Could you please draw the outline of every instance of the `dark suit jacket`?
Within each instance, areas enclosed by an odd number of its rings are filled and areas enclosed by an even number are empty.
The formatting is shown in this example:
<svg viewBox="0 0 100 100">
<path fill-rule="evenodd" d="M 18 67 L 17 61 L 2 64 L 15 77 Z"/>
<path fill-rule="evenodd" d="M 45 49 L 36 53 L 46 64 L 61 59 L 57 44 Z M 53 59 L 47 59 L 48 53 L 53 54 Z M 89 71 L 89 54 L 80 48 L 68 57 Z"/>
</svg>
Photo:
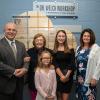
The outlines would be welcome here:
<svg viewBox="0 0 100 100">
<path fill-rule="evenodd" d="M 17 84 L 15 83 L 21 82 L 23 83 L 24 82 L 23 77 L 19 78 L 15 77 L 13 74 L 15 70 L 15 69 L 24 67 L 28 69 L 28 63 L 24 63 L 24 59 L 23 58 L 27 56 L 28 56 L 27 52 L 26 52 L 24 44 L 16 40 L 15 40 L 17 51 L 17 60 L 15 60 L 13 52 L 9 44 L 5 38 L 4 38 L 0 40 L 0 93 L 9 94 L 14 92 Z"/>
</svg>

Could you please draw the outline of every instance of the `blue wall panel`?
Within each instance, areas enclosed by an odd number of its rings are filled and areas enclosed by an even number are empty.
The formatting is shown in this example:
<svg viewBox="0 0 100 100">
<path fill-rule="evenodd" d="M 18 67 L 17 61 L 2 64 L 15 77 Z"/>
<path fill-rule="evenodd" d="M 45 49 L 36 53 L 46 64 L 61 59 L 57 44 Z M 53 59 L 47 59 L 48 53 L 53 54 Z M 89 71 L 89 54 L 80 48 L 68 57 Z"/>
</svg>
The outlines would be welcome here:
<svg viewBox="0 0 100 100">
<path fill-rule="evenodd" d="M 51 18 L 52 21 L 54 25 L 67 25 L 65 24 L 70 25 L 82 25 L 82 27 L 83 29 L 88 27 L 93 29 L 98 37 L 100 33 L 100 20 L 99 22 L 100 14 L 100 8 L 99 10 L 100 4 L 100 0 L 72 0 L 76 2 L 77 2 L 79 7 L 78 8 L 78 17 L 77 19 L 63 18 L 64 17 L 58 18 Z M 31 11 L 32 9 L 32 2 L 36 0 L 1 0 L 0 1 L 0 33 L 2 33 L 3 27 L 3 26 L 7 21 L 12 20 L 12 16 L 17 15 L 23 12 L 27 11 Z M 54 0 L 38 0 L 36 1 L 46 1 L 48 2 L 53 1 L 54 3 Z M 56 1 L 69 1 L 67 0 L 55 0 Z M 97 37 L 98 44 L 100 44 L 100 41 Z"/>
</svg>

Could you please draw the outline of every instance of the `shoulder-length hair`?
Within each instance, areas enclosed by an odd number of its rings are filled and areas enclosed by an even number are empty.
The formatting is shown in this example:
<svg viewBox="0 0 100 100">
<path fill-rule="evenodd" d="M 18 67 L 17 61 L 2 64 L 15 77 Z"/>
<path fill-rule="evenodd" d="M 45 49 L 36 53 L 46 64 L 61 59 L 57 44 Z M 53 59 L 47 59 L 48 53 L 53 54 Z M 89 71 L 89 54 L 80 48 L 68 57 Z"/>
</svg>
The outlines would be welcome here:
<svg viewBox="0 0 100 100">
<path fill-rule="evenodd" d="M 57 39 L 58 34 L 61 32 L 65 34 L 65 40 L 63 44 L 64 46 L 64 51 L 65 53 L 69 51 L 68 43 L 67 38 L 67 36 L 65 30 L 61 30 L 57 31 L 57 33 L 55 39 L 54 48 L 54 52 L 57 52 L 58 51 L 59 43 Z"/>
<path fill-rule="evenodd" d="M 84 33 L 87 32 L 90 34 L 90 40 L 89 47 L 91 47 L 95 42 L 95 35 L 92 29 L 88 28 L 86 29 L 84 29 L 81 34 L 80 39 L 80 47 L 82 48 L 84 46 L 83 37 Z"/>
<path fill-rule="evenodd" d="M 35 45 L 35 41 L 38 37 L 42 37 L 44 41 L 44 48 L 46 45 L 46 39 L 42 33 L 39 33 L 35 35 L 33 39 L 33 46 L 37 46 Z"/>
</svg>

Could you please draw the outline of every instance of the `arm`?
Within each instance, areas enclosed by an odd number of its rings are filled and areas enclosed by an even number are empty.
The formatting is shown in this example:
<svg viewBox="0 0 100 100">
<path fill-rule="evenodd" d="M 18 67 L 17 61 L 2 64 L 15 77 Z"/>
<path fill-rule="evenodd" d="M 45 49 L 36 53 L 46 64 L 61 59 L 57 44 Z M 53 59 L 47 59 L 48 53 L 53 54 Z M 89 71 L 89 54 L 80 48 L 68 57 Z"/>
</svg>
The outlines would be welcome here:
<svg viewBox="0 0 100 100">
<path fill-rule="evenodd" d="M 63 74 L 60 69 L 61 68 L 56 68 L 56 72 L 60 78 L 60 82 L 61 80 L 64 84 L 66 81 L 66 76 L 64 75 Z"/>
<path fill-rule="evenodd" d="M 24 60 L 24 62 L 29 62 L 30 61 L 30 57 L 25 57 Z"/>
<path fill-rule="evenodd" d="M 54 67 L 55 65 L 55 70 L 57 74 L 59 77 L 63 76 L 63 74 L 60 69 L 59 66 L 59 65 L 56 60 L 54 54 L 53 56 L 53 60 L 52 60 Z"/>
<path fill-rule="evenodd" d="M 5 76 L 9 78 L 11 78 L 12 77 L 15 70 L 15 68 L 11 67 L 11 66 L 6 64 L 4 59 L 2 58 L 2 54 L 0 52 L 0 75 Z"/>
<path fill-rule="evenodd" d="M 23 61 L 24 59 L 23 64 L 24 62 L 23 67 L 26 68 L 28 71 L 29 66 L 30 58 L 25 48 L 24 43 L 23 45 Z"/>
<path fill-rule="evenodd" d="M 95 72 L 94 70 L 93 78 L 97 80 L 99 80 L 100 76 L 100 48 L 97 53 L 96 51 L 96 55 L 94 55 L 98 58 L 94 61 L 96 61 Z"/>
<path fill-rule="evenodd" d="M 7 65 L 0 61 L 0 75 L 7 76 L 5 77 L 11 78 L 14 74 L 15 69 L 8 65 Z"/>
<path fill-rule="evenodd" d="M 22 77 L 27 73 L 29 65 L 30 59 L 30 58 L 27 53 L 25 47 L 23 43 L 20 44 L 20 45 L 22 48 L 22 53 L 21 51 L 22 55 L 23 63 L 22 68 L 19 68 L 15 70 L 14 75 L 17 77 Z"/>
<path fill-rule="evenodd" d="M 64 74 L 63 76 L 62 70 L 60 68 L 61 65 L 59 63 L 56 59 L 56 54 L 54 54 L 53 57 L 53 64 L 55 67 L 56 72 L 58 77 L 59 75 L 58 80 L 59 80 L 63 82 L 65 82 L 66 77 L 65 76 Z"/>
<path fill-rule="evenodd" d="M 65 77 L 69 79 L 70 75 L 72 72 L 72 70 L 68 70 L 68 71 L 65 76 L 67 76 Z"/>
<path fill-rule="evenodd" d="M 68 71 L 65 76 L 66 76 L 66 79 L 69 79 L 70 75 L 74 73 L 75 67 L 75 54 L 74 49 L 71 49 L 71 53 L 69 58 L 70 60 L 68 68 Z"/>
<path fill-rule="evenodd" d="M 97 52 L 99 53 L 95 54 L 97 55 L 95 56 L 99 58 L 95 60 L 97 64 L 96 64 L 94 73 L 90 83 L 91 83 L 92 86 L 95 86 L 96 85 L 98 80 L 99 80 L 100 76 L 100 59 L 99 54 L 100 56 L 100 51 Z"/>
<path fill-rule="evenodd" d="M 56 72 L 59 76 L 60 77 L 64 76 L 60 69 L 60 68 L 57 67 L 56 70 Z"/>
<path fill-rule="evenodd" d="M 45 98 L 47 97 L 47 94 L 46 94 L 41 86 L 40 80 L 40 76 L 41 76 L 38 70 L 37 72 L 36 70 L 35 75 L 35 85 L 37 90 L 40 94 L 42 96 Z"/>
<path fill-rule="evenodd" d="M 53 74 L 53 83 L 54 81 L 53 85 L 52 96 L 54 96 L 55 98 L 56 94 L 57 83 L 56 80 L 56 74 L 54 69 Z"/>
<path fill-rule="evenodd" d="M 31 57 L 25 57 L 24 60 L 24 64 L 27 64 L 25 65 L 23 66 L 29 66 L 30 58 Z M 25 68 L 27 72 L 28 70 L 29 69 L 25 67 L 24 70 Z"/>
</svg>

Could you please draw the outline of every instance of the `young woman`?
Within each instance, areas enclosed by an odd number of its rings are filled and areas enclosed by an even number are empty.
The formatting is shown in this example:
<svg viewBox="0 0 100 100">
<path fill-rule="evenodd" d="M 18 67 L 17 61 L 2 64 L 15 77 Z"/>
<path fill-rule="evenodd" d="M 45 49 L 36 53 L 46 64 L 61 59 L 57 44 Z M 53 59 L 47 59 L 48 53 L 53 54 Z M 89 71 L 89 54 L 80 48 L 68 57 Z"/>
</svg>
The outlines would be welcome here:
<svg viewBox="0 0 100 100">
<path fill-rule="evenodd" d="M 54 67 L 51 63 L 52 59 L 51 54 L 47 51 L 43 51 L 39 56 L 37 70 L 36 68 L 35 77 L 35 83 L 37 91 L 37 93 L 36 100 L 56 100 L 56 74 L 54 68 Z"/>
<path fill-rule="evenodd" d="M 36 34 L 33 39 L 33 47 L 31 48 L 27 51 L 30 57 L 30 62 L 28 72 L 28 85 L 30 92 L 31 96 L 31 100 L 35 100 L 36 96 L 36 91 L 34 79 L 35 70 L 38 62 L 38 56 L 42 51 L 46 50 L 52 53 L 52 51 L 50 49 L 46 48 L 46 38 L 41 34 L 43 33 L 38 33 L 40 34 Z"/>
<path fill-rule="evenodd" d="M 71 91 L 71 89 L 73 82 L 73 73 L 75 66 L 75 60 L 74 62 L 75 58 L 74 55 L 74 51 L 73 49 L 69 49 L 67 41 L 67 36 L 65 31 L 63 30 L 59 30 L 56 35 L 55 40 L 54 48 L 53 63 L 54 64 L 56 68 L 57 80 L 57 94 L 58 98 L 56 99 L 61 100 L 67 100 L 69 99 L 69 95 Z"/>
<path fill-rule="evenodd" d="M 80 39 L 80 45 L 81 46 L 77 47 L 76 54 L 77 72 L 77 81 L 76 94 L 76 98 L 79 100 L 96 100 L 96 89 L 97 91 L 96 86 L 98 78 L 99 80 L 100 74 L 100 47 L 96 44 L 95 43 L 95 37 L 94 32 L 90 29 L 84 29 L 81 34 Z"/>
</svg>

